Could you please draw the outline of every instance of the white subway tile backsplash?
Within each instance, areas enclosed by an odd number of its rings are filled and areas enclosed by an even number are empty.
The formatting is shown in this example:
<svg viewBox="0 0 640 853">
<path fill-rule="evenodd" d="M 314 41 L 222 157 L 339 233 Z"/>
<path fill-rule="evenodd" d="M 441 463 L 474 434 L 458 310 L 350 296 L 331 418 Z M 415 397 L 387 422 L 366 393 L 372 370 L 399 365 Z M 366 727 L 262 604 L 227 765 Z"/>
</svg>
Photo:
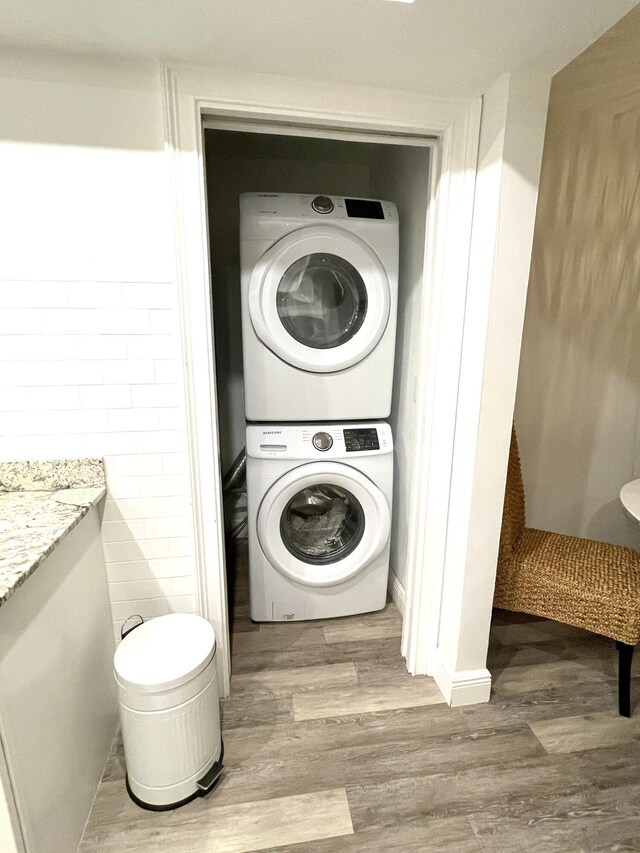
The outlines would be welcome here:
<svg viewBox="0 0 640 853">
<path fill-rule="evenodd" d="M 159 428 L 163 430 L 186 430 L 186 421 L 184 408 L 180 408 L 177 406 L 169 408 L 157 408 Z"/>
<path fill-rule="evenodd" d="M 56 362 L 52 362 L 17 360 L 15 361 L 6 361 L 1 365 L 2 373 L 2 383 L 6 386 L 10 385 L 14 386 L 39 385 L 48 384 L 52 367 Z M 65 362 L 59 362 L 61 364 L 65 364 Z"/>
<path fill-rule="evenodd" d="M 183 515 L 191 511 L 191 494 L 190 490 L 183 495 L 165 498 L 165 511 L 167 515 Z"/>
<path fill-rule="evenodd" d="M 43 411 L 51 410 L 80 409 L 80 393 L 78 387 L 68 386 L 51 386 L 49 387 L 30 387 L 25 389 L 24 409 L 30 411 L 38 410 Z"/>
<path fill-rule="evenodd" d="M 177 537 L 179 538 L 191 536 L 192 530 L 191 519 L 187 516 L 176 516 L 168 517 L 150 519 L 144 520 L 144 538 L 150 538 Z"/>
<path fill-rule="evenodd" d="M 196 607 L 193 559 L 193 537 L 183 390 L 183 374 L 176 287 L 169 283 L 0 281 L 0 376 L 0 459 L 38 459 L 86 456 L 105 458 L 108 492 L 103 515 L 102 538 L 113 605 L 114 630 L 131 613 L 142 612 L 147 618 L 176 610 L 190 612 Z"/>
<path fill-rule="evenodd" d="M 61 434 L 68 436 L 81 433 L 105 432 L 107 428 L 107 418 L 106 413 L 93 411 L 47 411 L 46 413 L 20 411 L 22 412 L 6 412 L 1 414 L 1 422 L 0 431 L 5 435 L 18 435 L 45 436 Z"/>
<path fill-rule="evenodd" d="M 22 360 L 47 362 L 53 359 L 70 359 L 75 357 L 74 343 L 71 337 L 63 335 L 51 335 L 40 334 L 34 335 L 0 336 L 0 361 L 5 361 L 11 363 L 18 362 Z"/>
<path fill-rule="evenodd" d="M 174 557 L 189 557 L 193 552 L 193 544 L 192 539 L 188 536 L 183 537 L 173 537 L 168 540 L 170 555 Z"/>
<path fill-rule="evenodd" d="M 162 462 L 162 473 L 169 475 L 176 474 L 186 474 L 188 470 L 188 459 L 186 453 L 170 453 L 168 454 L 163 454 L 161 458 Z"/>
<path fill-rule="evenodd" d="M 64 339 L 71 341 L 73 357 L 84 359 L 97 359 L 102 360 L 123 359 L 127 358 L 126 336 L 114 334 L 79 335 L 70 335 Z"/>
<path fill-rule="evenodd" d="M 189 555 L 184 553 L 171 553 L 171 539 L 136 539 L 135 541 L 105 542 L 104 547 L 105 559 L 109 562 L 132 562 L 141 560 L 164 559 L 173 556 L 180 557 Z M 177 551 L 184 550 L 177 547 Z"/>
<path fill-rule="evenodd" d="M 109 421 L 110 429 L 114 431 L 135 431 L 143 432 L 148 430 L 152 431 L 160 429 L 158 413 L 156 409 L 132 408 L 131 409 L 115 410 L 109 412 Z"/>
<path fill-rule="evenodd" d="M 149 311 L 150 331 L 153 334 L 177 334 L 179 326 L 179 318 L 177 312 L 173 310 L 163 309 L 153 309 Z"/>
<path fill-rule="evenodd" d="M 174 579 L 170 578 L 166 579 L 153 579 L 132 581 L 116 582 L 110 584 L 109 587 L 111 600 L 113 603 L 128 602 L 135 600 L 156 598 L 176 594 L 174 590 Z M 182 594 L 186 595 L 193 594 L 193 589 L 188 589 Z"/>
<path fill-rule="evenodd" d="M 122 299 L 124 307 L 137 308 L 147 308 L 166 309 L 175 308 L 177 301 L 176 285 L 161 283 L 132 283 L 122 283 Z"/>
<path fill-rule="evenodd" d="M 140 453 L 169 453 L 183 451 L 186 446 L 186 436 L 182 431 L 176 430 L 160 430 L 157 432 L 138 436 L 136 450 Z"/>
<path fill-rule="evenodd" d="M 127 350 L 128 358 L 135 359 L 160 359 L 165 358 L 169 354 L 175 356 L 177 349 L 177 341 L 174 335 L 160 334 L 148 335 L 127 335 Z"/>
<path fill-rule="evenodd" d="M 53 361 L 48 364 L 47 371 L 49 383 L 53 385 L 98 385 L 103 383 L 104 379 L 103 364 L 99 361 L 83 361 L 77 359 L 68 361 Z"/>
<path fill-rule="evenodd" d="M 86 451 L 84 455 L 97 458 L 103 458 L 123 454 L 131 454 L 136 450 L 137 434 L 123 432 L 119 433 L 111 432 L 97 433 L 85 437 L 85 443 Z"/>
<path fill-rule="evenodd" d="M 139 478 L 140 496 L 143 497 L 163 496 L 168 497 L 185 494 L 187 487 L 185 475 L 160 475 L 158 476 L 150 476 Z"/>
<path fill-rule="evenodd" d="M 132 396 L 133 406 L 142 407 L 171 407 L 179 405 L 180 399 L 178 386 L 171 384 L 150 384 L 148 385 L 137 385 L 132 388 Z"/>
<path fill-rule="evenodd" d="M 194 577 L 188 576 L 190 577 L 178 577 L 172 579 L 172 595 L 176 596 L 191 595 L 196 595 L 196 585 Z"/>
<path fill-rule="evenodd" d="M 140 487 L 141 478 L 128 477 L 121 477 L 107 476 L 107 490 L 108 496 L 115 500 L 124 499 L 132 499 L 141 497 L 141 485 Z"/>
<path fill-rule="evenodd" d="M 5 418 L 4 413 L 0 412 L 0 458 L 4 461 L 77 458 L 81 456 L 95 456 L 97 455 L 85 452 L 83 444 L 84 436 L 63 434 L 59 435 L 42 434 L 32 435 L 14 435 L 8 436 L 4 434 Z"/>
<path fill-rule="evenodd" d="M 0 387 L 0 407 L 3 411 L 10 410 L 21 411 L 25 405 L 25 389 L 22 387 L 8 386 Z"/>
<path fill-rule="evenodd" d="M 187 558 L 176 557 L 172 558 L 157 558 L 145 560 L 114 562 L 107 562 L 107 574 L 109 582 L 119 582 L 133 580 L 174 577 L 192 577 L 193 573 L 192 562 Z"/>
<path fill-rule="evenodd" d="M 175 515 L 180 515 L 181 511 L 175 511 L 173 506 L 169 507 L 169 501 L 165 498 L 145 498 L 117 500 L 107 497 L 104 513 L 104 520 L 132 520 Z M 186 507 L 182 505 L 183 513 Z"/>
<path fill-rule="evenodd" d="M 145 619 L 177 612 L 189 613 L 195 612 L 196 604 L 196 595 L 185 595 L 181 596 L 170 596 L 147 599 L 137 599 L 127 602 L 112 602 L 112 614 L 114 621 L 126 619 L 131 615 L 138 614 L 142 615 Z"/>
<path fill-rule="evenodd" d="M 160 454 L 137 454 L 133 453 L 111 458 L 107 462 L 106 468 L 108 476 L 135 476 L 158 475 L 163 473 L 163 456 Z"/>
<path fill-rule="evenodd" d="M 3 306 L 0 312 L 0 334 L 10 336 L 40 334 L 43 330 L 43 319 L 41 310 L 26 310 L 22 308 L 8 308 Z"/>
<path fill-rule="evenodd" d="M 0 304 L 4 307 L 14 307 L 23 309 L 36 308 L 59 307 L 67 304 L 66 288 L 65 283 L 40 281 L 36 282 L 24 281 L 0 281 Z"/>
<path fill-rule="evenodd" d="M 102 366 L 104 374 L 104 382 L 112 384 L 125 384 L 148 383 L 153 382 L 155 374 L 154 369 L 154 362 L 150 360 L 139 360 L 128 359 L 122 360 L 110 361 L 106 360 L 102 362 Z"/>
<path fill-rule="evenodd" d="M 122 306 L 122 285 L 118 282 L 75 282 L 66 284 L 66 301 L 68 306 L 74 308 L 96 307 L 97 308 L 118 307 Z M 61 301 L 56 305 L 62 305 Z"/>
<path fill-rule="evenodd" d="M 80 404 L 83 409 L 107 409 L 130 408 L 132 402 L 131 387 L 128 385 L 113 385 L 104 384 L 93 386 L 87 386 L 80 389 Z"/>
<path fill-rule="evenodd" d="M 60 308 L 43 311 L 42 326 L 44 333 L 58 333 L 87 335 L 98 334 L 148 334 L 150 327 L 149 311 L 139 309 L 108 308 Z"/>
<path fill-rule="evenodd" d="M 157 360 L 154 362 L 155 370 L 155 379 L 156 383 L 176 383 L 181 381 L 182 377 L 182 363 L 177 360 Z"/>
<path fill-rule="evenodd" d="M 145 538 L 145 520 L 138 520 L 136 521 L 103 521 L 101 528 L 102 539 L 103 543 L 128 541 L 139 538 Z"/>
</svg>

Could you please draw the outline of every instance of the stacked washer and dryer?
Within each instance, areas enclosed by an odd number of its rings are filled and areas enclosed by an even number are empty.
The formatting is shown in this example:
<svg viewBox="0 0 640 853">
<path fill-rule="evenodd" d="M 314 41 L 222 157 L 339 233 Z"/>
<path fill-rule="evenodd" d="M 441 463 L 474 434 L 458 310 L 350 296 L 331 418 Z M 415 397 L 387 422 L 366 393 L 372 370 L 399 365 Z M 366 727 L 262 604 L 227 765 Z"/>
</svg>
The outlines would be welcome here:
<svg viewBox="0 0 640 853">
<path fill-rule="evenodd" d="M 398 218 L 395 204 L 378 200 L 306 195 L 253 193 L 240 196 L 240 253 L 246 438 L 250 592 L 250 615 L 254 621 L 287 621 L 335 617 L 378 610 L 385 606 L 389 563 L 393 475 L 393 444 L 390 426 L 383 420 L 390 415 L 394 362 L 398 275 Z"/>
</svg>

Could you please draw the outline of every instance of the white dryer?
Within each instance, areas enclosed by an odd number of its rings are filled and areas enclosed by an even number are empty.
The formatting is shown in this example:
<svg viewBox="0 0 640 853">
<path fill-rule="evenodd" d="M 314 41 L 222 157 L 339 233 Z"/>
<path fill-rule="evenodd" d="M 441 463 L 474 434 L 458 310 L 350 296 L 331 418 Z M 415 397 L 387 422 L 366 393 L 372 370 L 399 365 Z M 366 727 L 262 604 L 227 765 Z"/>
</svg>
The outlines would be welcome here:
<svg viewBox="0 0 640 853">
<path fill-rule="evenodd" d="M 257 193 L 240 196 L 240 247 L 245 413 L 249 421 L 315 421 L 386 418 L 390 412 L 394 362 L 398 276 L 398 217 L 395 205 L 387 201 L 306 195 Z"/>
<path fill-rule="evenodd" d="M 317 425 L 249 425 L 247 429 L 247 476 L 250 594 L 250 615 L 254 621 L 290 621 L 334 617 L 379 610 L 385 606 L 388 580 L 393 477 L 393 447 L 390 427 L 385 423 Z"/>
</svg>

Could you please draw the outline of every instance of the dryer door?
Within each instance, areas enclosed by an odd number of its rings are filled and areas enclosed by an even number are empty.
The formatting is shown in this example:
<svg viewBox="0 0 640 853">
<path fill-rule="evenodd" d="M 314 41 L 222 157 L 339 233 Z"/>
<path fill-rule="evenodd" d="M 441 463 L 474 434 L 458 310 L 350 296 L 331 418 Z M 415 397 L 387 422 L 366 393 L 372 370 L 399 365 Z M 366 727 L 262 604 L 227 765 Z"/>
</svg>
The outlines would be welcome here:
<svg viewBox="0 0 640 853">
<path fill-rule="evenodd" d="M 334 226 L 313 226 L 293 231 L 274 244 L 255 265 L 248 289 L 248 308 L 254 329 L 261 341 L 279 357 L 293 366 L 312 372 L 334 372 L 352 366 L 368 355 L 382 337 L 388 322 L 391 302 L 389 282 L 379 258 L 365 242 L 355 235 Z"/>
<path fill-rule="evenodd" d="M 386 500 L 379 488 L 362 473 L 345 463 L 314 463 L 302 465 L 281 477 L 266 494 L 258 511 L 257 530 L 260 544 L 271 565 L 289 579 L 308 586 L 332 586 L 352 578 L 380 554 L 388 540 L 390 529 L 390 511 Z"/>
</svg>

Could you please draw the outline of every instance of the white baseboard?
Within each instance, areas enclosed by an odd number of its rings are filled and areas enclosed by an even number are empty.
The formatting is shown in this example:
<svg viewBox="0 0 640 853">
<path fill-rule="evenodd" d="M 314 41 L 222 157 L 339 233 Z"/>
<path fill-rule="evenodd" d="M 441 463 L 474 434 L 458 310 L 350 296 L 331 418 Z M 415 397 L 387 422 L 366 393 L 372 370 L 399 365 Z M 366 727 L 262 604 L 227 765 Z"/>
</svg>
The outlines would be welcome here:
<svg viewBox="0 0 640 853">
<path fill-rule="evenodd" d="M 448 704 L 452 707 L 484 703 L 489 702 L 491 687 L 491 674 L 487 668 L 471 670 L 452 672 L 439 649 L 435 657 L 435 665 L 433 673 L 433 677 Z"/>
<path fill-rule="evenodd" d="M 388 578 L 388 591 L 393 601 L 396 605 L 404 619 L 406 607 L 406 592 L 394 571 L 390 567 Z"/>
</svg>

